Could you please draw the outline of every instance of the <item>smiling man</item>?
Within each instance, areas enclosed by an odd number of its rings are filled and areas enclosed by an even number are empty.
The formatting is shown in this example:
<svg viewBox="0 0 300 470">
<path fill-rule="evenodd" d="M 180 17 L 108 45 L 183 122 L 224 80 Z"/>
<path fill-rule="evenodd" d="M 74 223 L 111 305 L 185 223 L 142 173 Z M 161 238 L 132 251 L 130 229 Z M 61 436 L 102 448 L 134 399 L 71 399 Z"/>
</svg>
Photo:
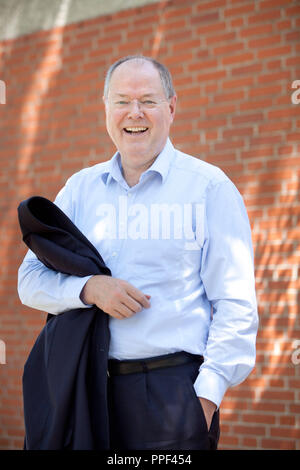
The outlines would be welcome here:
<svg viewBox="0 0 300 470">
<path fill-rule="evenodd" d="M 19 270 L 19 296 L 26 305 L 55 314 L 74 308 L 96 305 L 109 315 L 110 339 L 108 377 L 111 449 L 216 449 L 219 437 L 219 406 L 228 387 L 238 384 L 246 378 L 254 366 L 257 317 L 250 227 L 243 201 L 235 186 L 220 169 L 175 149 L 169 138 L 170 128 L 175 116 L 176 96 L 168 70 L 155 60 L 141 56 L 130 56 L 121 59 L 111 66 L 107 74 L 103 98 L 105 106 L 107 130 L 118 151 L 111 160 L 80 171 L 71 177 L 54 201 L 72 220 L 100 252 L 113 276 L 102 275 L 80 278 L 50 271 L 29 251 Z"/>
<path fill-rule="evenodd" d="M 116 68 L 111 76 L 109 88 L 105 92 L 104 100 L 106 111 L 106 121 L 108 133 L 120 153 L 125 180 L 132 186 L 138 183 L 140 175 L 151 166 L 156 158 L 164 148 L 169 134 L 170 126 L 174 118 L 176 103 L 176 95 L 169 91 L 165 91 L 158 71 L 150 61 L 133 60 L 124 62 Z"/>
</svg>

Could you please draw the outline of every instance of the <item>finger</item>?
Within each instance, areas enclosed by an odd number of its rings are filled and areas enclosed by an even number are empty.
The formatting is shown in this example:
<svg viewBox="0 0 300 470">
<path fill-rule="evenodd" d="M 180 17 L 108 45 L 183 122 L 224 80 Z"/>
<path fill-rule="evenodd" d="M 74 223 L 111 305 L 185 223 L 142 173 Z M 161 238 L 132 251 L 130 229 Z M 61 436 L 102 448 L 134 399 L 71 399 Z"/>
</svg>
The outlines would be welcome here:
<svg viewBox="0 0 300 470">
<path fill-rule="evenodd" d="M 125 319 L 126 317 L 122 315 L 119 311 L 115 310 L 114 310 L 110 312 L 109 315 L 114 318 L 119 319 Z"/>
<path fill-rule="evenodd" d="M 115 310 L 121 315 L 125 318 L 128 318 L 134 315 L 136 312 L 127 307 L 124 303 L 122 303 L 118 305 Z M 140 309 L 141 311 L 141 308 Z"/>
<path fill-rule="evenodd" d="M 145 294 L 138 289 L 130 285 L 127 288 L 127 292 L 129 296 L 130 296 L 143 307 L 145 308 L 149 308 L 150 307 L 150 303 L 149 300 Z"/>
<path fill-rule="evenodd" d="M 140 312 L 142 309 L 143 308 L 141 304 L 135 300 L 129 295 L 127 294 L 125 299 L 121 302 L 129 309 L 130 309 L 133 314 L 136 313 Z"/>
<path fill-rule="evenodd" d="M 139 301 L 140 304 L 145 308 L 150 308 L 151 305 L 149 299 L 146 295 L 143 294 L 140 300 Z"/>
</svg>

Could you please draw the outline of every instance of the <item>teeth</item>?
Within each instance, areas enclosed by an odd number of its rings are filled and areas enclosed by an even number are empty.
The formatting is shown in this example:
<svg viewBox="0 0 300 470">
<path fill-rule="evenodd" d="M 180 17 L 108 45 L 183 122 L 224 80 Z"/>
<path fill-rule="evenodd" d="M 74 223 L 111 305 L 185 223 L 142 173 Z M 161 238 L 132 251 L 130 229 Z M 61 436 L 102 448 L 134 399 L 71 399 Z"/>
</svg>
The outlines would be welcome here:
<svg viewBox="0 0 300 470">
<path fill-rule="evenodd" d="M 129 127 L 125 128 L 126 131 L 133 132 L 138 132 L 147 130 L 147 128 L 145 127 Z"/>
</svg>

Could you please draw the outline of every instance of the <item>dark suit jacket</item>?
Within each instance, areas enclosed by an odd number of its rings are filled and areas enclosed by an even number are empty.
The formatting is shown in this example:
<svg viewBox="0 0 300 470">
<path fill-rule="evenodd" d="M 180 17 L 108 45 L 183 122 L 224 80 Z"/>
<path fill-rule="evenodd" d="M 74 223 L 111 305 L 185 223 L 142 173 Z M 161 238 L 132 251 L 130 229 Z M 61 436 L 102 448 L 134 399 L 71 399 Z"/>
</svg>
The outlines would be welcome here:
<svg viewBox="0 0 300 470">
<path fill-rule="evenodd" d="M 25 364 L 23 378 L 23 393 L 25 428 L 25 448 L 30 450 L 37 449 L 91 449 L 101 450 L 109 448 L 109 431 L 107 397 L 107 364 L 109 341 L 108 315 L 94 306 L 87 309 L 75 309 L 56 315 L 48 315 L 48 321 L 38 337 Z M 101 274 L 112 275 L 97 250 L 58 207 L 47 199 L 36 196 L 22 202 L 18 208 L 19 221 L 25 244 L 31 249 L 46 267 L 62 273 L 79 276 Z"/>
</svg>

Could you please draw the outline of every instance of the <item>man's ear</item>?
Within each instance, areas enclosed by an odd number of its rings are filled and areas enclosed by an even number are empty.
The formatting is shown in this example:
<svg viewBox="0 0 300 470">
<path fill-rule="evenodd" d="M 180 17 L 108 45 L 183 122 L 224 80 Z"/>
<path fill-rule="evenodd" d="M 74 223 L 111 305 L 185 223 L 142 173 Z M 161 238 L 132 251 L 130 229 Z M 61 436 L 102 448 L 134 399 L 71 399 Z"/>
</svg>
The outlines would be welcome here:
<svg viewBox="0 0 300 470">
<path fill-rule="evenodd" d="M 172 122 L 173 122 L 175 115 L 177 99 L 177 97 L 175 94 L 170 100 L 169 105 L 170 113 L 172 117 Z"/>
</svg>

